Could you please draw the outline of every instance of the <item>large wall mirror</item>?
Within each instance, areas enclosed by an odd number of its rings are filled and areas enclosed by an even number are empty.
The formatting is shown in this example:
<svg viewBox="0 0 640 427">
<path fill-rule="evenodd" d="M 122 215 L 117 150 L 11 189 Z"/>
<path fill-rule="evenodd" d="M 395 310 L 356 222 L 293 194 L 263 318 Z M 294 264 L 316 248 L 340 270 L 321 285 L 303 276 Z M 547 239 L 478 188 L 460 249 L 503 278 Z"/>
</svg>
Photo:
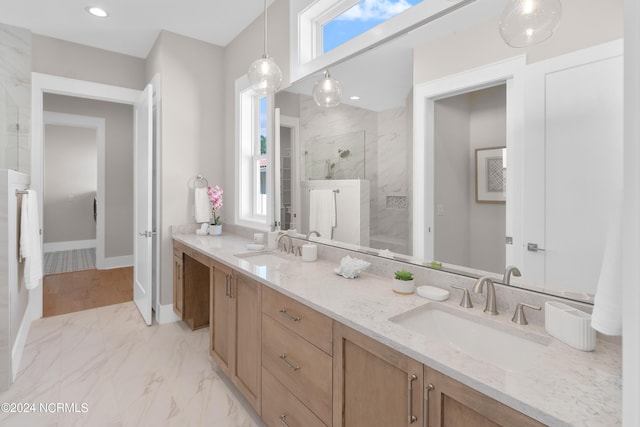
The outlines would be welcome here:
<svg viewBox="0 0 640 427">
<path fill-rule="evenodd" d="M 490 275 L 500 282 L 508 265 L 516 265 L 522 276 L 511 278 L 511 284 L 590 303 L 595 294 L 609 223 L 615 215 L 621 183 L 622 147 L 622 63 L 623 1 L 562 0 L 563 13 L 558 29 L 550 39 L 532 47 L 517 49 L 507 46 L 499 35 L 498 21 L 507 0 L 477 0 L 460 9 L 330 68 L 331 75 L 342 83 L 342 104 L 331 108 L 318 107 L 311 96 L 314 82 L 322 77 L 321 72 L 298 82 L 276 94 L 277 217 L 283 229 L 295 229 L 304 235 L 319 222 L 310 197 L 314 189 L 332 191 L 335 195 L 330 231 L 322 234 L 322 242 L 429 266 L 435 260 L 443 269 L 473 276 Z"/>
</svg>

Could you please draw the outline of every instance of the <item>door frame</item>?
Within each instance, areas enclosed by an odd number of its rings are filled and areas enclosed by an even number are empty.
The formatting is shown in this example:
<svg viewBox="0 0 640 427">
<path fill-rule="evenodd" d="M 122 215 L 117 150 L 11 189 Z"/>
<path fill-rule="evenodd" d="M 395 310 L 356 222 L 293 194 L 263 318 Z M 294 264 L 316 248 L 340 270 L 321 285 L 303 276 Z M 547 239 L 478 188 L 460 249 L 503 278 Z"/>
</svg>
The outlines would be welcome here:
<svg viewBox="0 0 640 427">
<path fill-rule="evenodd" d="M 42 230 L 42 208 L 43 204 L 42 191 L 44 187 L 43 175 L 44 145 L 43 133 L 44 129 L 43 97 L 45 93 L 49 93 L 123 104 L 136 105 L 143 91 L 133 89 L 92 82 L 45 74 L 32 72 L 31 110 L 32 111 L 31 124 L 31 188 L 37 192 L 40 212 L 40 226 Z M 42 302 L 43 294 L 41 285 L 30 291 L 29 300 L 32 319 L 42 318 Z M 156 167 L 157 157 L 154 157 L 153 162 Z M 157 282 L 153 287 L 157 286 Z"/>
<path fill-rule="evenodd" d="M 516 142 L 522 141 L 522 131 L 523 115 L 520 106 L 523 100 L 522 70 L 526 63 L 526 56 L 520 55 L 440 79 L 414 85 L 413 145 L 413 256 L 419 258 L 434 259 L 434 216 L 435 182 L 433 153 L 435 144 L 435 101 L 445 98 L 501 84 L 506 84 L 507 96 L 507 127 L 506 142 L 510 150 L 509 161 L 511 166 L 507 170 L 507 180 L 511 183 L 507 189 L 507 213 L 506 236 L 513 236 L 513 245 L 507 245 L 506 257 L 509 261 L 518 257 L 512 249 L 518 245 L 519 235 L 514 235 L 514 231 L 521 229 L 517 219 L 521 217 L 520 202 L 513 190 L 521 182 L 520 175 L 513 172 L 521 169 L 518 161 L 521 157 L 521 149 Z"/>
<path fill-rule="evenodd" d="M 48 111 L 43 111 L 43 139 L 47 137 L 44 128 L 47 125 L 57 125 L 95 130 L 96 134 L 97 162 L 96 174 L 97 172 L 96 205 L 96 269 L 105 269 L 105 168 L 106 150 L 105 141 L 106 125 L 104 117 L 97 117 Z M 43 207 L 43 221 L 44 219 L 44 205 Z M 43 168 L 45 166 L 43 158 Z"/>
</svg>

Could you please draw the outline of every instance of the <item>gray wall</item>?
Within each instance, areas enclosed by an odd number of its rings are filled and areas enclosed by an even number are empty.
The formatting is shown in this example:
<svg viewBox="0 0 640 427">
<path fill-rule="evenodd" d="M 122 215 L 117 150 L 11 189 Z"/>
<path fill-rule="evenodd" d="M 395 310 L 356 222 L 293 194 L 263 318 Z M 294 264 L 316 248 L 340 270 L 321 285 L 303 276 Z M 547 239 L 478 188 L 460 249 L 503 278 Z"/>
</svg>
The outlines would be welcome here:
<svg viewBox="0 0 640 427">
<path fill-rule="evenodd" d="M 133 106 L 52 94 L 44 94 L 44 110 L 63 113 L 93 116 L 105 118 L 106 126 L 106 135 L 105 148 L 106 152 L 105 185 L 105 257 L 131 256 L 133 252 Z M 49 184 L 45 181 L 45 193 Z"/>
<path fill-rule="evenodd" d="M 98 159 L 96 130 L 87 128 L 47 124 L 44 133 L 45 142 L 44 159 L 43 224 L 43 240 L 45 244 L 49 243 L 90 240 L 96 239 L 96 225 L 93 214 L 94 199 L 97 189 L 97 165 Z"/>
<path fill-rule="evenodd" d="M 211 185 L 220 184 L 226 190 L 225 195 L 233 193 L 232 188 L 224 184 L 226 141 L 233 140 L 224 136 L 223 108 L 224 89 L 223 48 L 163 30 L 148 57 L 147 81 L 159 72 L 162 78 L 161 89 L 162 106 L 161 165 L 161 224 L 158 225 L 161 231 L 160 304 L 168 304 L 172 302 L 173 288 L 172 277 L 172 244 L 170 226 L 194 222 L 193 181 L 198 173 L 203 174 Z M 223 223 L 232 221 L 232 212 L 227 197 L 221 214 Z"/>
<path fill-rule="evenodd" d="M 143 89 L 147 82 L 145 75 L 146 60 L 134 57 L 40 35 L 33 33 L 32 71 L 47 74 L 135 89 Z"/>
<path fill-rule="evenodd" d="M 503 85 L 440 100 L 435 103 L 435 227 L 434 231 L 435 245 L 435 260 L 490 271 L 502 271 L 505 264 L 505 245 L 506 213 L 505 204 L 477 203 L 475 199 L 475 149 L 506 146 L 506 87 Z"/>
<path fill-rule="evenodd" d="M 428 82 L 437 78 L 509 58 L 519 54 L 527 54 L 527 61 L 531 63 L 623 37 L 623 0 L 562 0 L 562 20 L 557 30 L 551 38 L 540 44 L 528 48 L 516 49 L 509 47 L 501 38 L 498 30 L 499 16 L 464 30 L 460 30 L 450 37 L 428 43 L 414 51 L 414 83 Z M 464 54 L 452 54 L 452 52 L 464 52 Z"/>
</svg>

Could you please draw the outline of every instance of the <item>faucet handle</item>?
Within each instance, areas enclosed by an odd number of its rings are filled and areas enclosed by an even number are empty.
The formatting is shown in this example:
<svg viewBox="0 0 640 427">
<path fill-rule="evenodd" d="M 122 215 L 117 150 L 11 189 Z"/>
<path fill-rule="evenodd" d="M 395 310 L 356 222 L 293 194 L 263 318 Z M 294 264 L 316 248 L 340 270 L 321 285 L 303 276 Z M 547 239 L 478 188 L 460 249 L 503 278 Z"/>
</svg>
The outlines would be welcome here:
<svg viewBox="0 0 640 427">
<path fill-rule="evenodd" d="M 516 306 L 512 321 L 513 322 L 520 325 L 527 325 L 528 323 L 524 313 L 524 306 L 536 310 L 541 310 L 541 306 L 536 306 L 521 302 L 519 302 Z"/>
<path fill-rule="evenodd" d="M 467 308 L 473 308 L 473 305 L 470 298 L 469 290 L 466 288 L 453 285 L 450 285 L 450 287 L 456 289 L 461 290 L 463 291 L 463 295 L 461 301 L 459 305 L 462 307 Z"/>
</svg>

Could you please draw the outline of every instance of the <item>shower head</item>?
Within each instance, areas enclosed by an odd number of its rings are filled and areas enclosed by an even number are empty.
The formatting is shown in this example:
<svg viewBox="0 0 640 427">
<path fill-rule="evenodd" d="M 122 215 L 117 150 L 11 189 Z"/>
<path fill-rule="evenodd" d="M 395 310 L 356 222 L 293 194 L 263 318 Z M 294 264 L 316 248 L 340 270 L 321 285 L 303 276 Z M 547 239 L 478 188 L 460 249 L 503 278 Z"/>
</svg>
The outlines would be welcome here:
<svg viewBox="0 0 640 427">
<path fill-rule="evenodd" d="M 339 156 L 344 159 L 345 158 L 347 158 L 350 154 L 350 150 L 348 149 L 344 150 L 340 149 L 337 151 L 339 152 Z"/>
</svg>

